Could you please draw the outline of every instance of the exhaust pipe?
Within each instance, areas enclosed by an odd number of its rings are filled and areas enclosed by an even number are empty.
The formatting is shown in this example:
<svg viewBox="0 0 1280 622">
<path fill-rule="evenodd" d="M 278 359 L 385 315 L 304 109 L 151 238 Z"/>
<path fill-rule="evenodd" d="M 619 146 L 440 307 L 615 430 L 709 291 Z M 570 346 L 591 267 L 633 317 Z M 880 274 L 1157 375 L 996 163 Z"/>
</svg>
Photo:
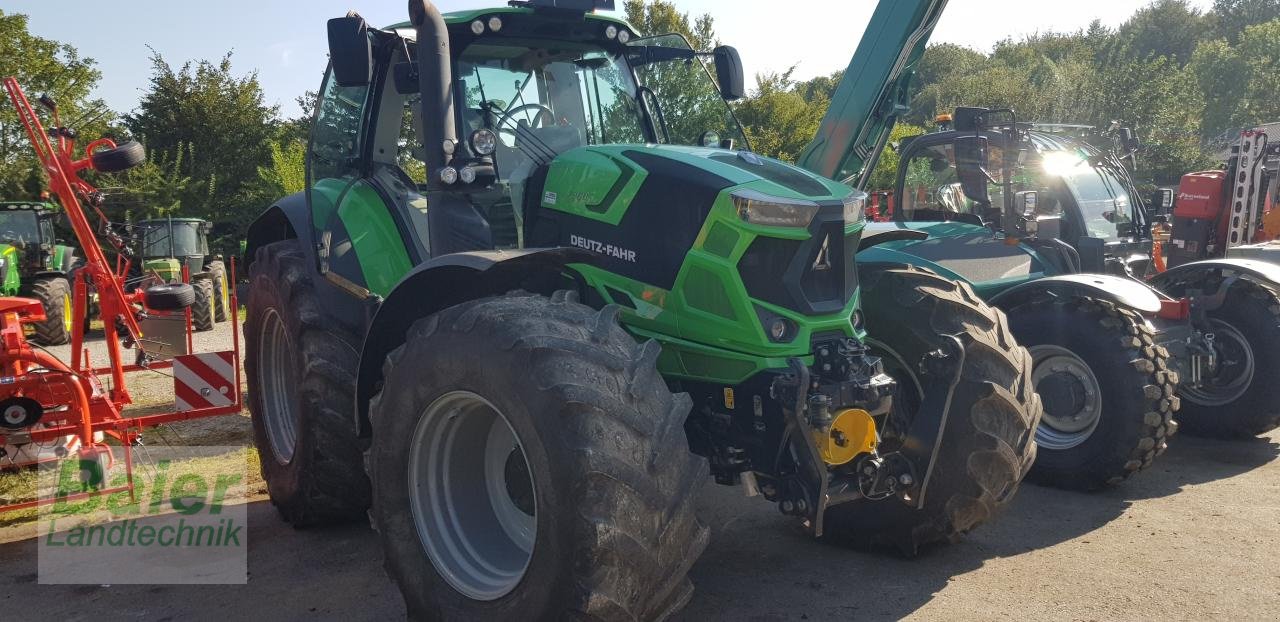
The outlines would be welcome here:
<svg viewBox="0 0 1280 622">
<path fill-rule="evenodd" d="M 430 0 L 408 0 L 410 20 L 416 31 L 425 165 L 428 175 L 428 187 L 437 190 L 445 186 L 440 180 L 440 171 L 449 165 L 455 151 L 460 147 L 457 135 L 451 68 L 451 57 L 448 31 L 442 14 Z"/>
</svg>

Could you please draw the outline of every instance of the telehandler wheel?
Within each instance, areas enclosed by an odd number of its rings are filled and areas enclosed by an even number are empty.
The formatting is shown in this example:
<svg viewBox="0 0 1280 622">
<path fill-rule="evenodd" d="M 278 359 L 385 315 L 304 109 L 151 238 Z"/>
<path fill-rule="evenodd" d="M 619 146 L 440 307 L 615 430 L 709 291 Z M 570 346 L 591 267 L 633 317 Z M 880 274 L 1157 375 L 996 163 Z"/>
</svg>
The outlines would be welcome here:
<svg viewBox="0 0 1280 622">
<path fill-rule="evenodd" d="M 417 321 L 384 363 L 385 384 L 369 405 L 374 437 L 369 453 L 375 511 L 388 573 L 400 587 L 411 619 L 472 620 L 544 619 L 661 620 L 685 605 L 693 590 L 686 572 L 708 543 L 709 531 L 696 517 L 693 496 L 709 474 L 705 460 L 690 453 L 683 427 L 692 403 L 686 394 L 672 395 L 656 369 L 657 343 L 638 344 L 616 323 L 617 307 L 594 311 L 565 291 L 550 297 L 518 293 L 466 302 Z"/>
<path fill-rule="evenodd" d="M 827 533 L 834 539 L 862 548 L 894 547 L 906 555 L 915 555 L 923 544 L 951 540 L 987 520 L 1010 501 L 1035 458 L 1034 430 L 1041 416 L 1041 404 L 1031 385 L 1031 357 L 1015 340 L 1001 311 L 986 305 L 966 283 L 955 283 L 934 273 L 910 266 L 859 265 L 863 294 L 861 300 L 871 347 L 882 356 L 887 371 L 901 383 L 893 415 L 880 448 L 882 453 L 894 451 L 906 441 L 902 435 L 918 412 L 923 391 L 918 371 L 926 357 L 943 346 L 944 335 L 956 335 L 965 346 L 965 360 L 952 399 L 923 509 L 914 509 L 896 498 L 879 501 L 855 501 L 830 507 L 824 519 Z"/>
<path fill-rule="evenodd" d="M 33 284 L 31 289 L 33 297 L 40 301 L 47 317 L 47 321 L 33 324 L 34 332 L 33 341 L 41 345 L 61 345 L 69 342 L 73 327 L 72 323 L 73 319 L 71 296 L 71 288 L 67 279 L 60 277 L 38 278 Z"/>
<path fill-rule="evenodd" d="M 1207 314 L 1214 331 L 1219 364 L 1215 372 L 1207 375 L 1205 386 L 1194 388 L 1187 386 L 1181 390 L 1182 404 L 1179 418 L 1187 433 L 1218 438 L 1249 438 L 1280 427 L 1280 290 L 1241 278 L 1233 284 L 1222 307 Z"/>
<path fill-rule="evenodd" d="M 1105 301 L 1082 296 L 1024 305 L 1008 312 L 1009 324 L 1014 334 L 1033 356 L 1033 381 L 1044 405 L 1044 415 L 1035 435 L 1040 451 L 1028 478 L 1036 483 L 1076 490 L 1094 490 L 1118 483 L 1146 467 L 1166 449 L 1166 438 L 1178 429 L 1173 417 L 1178 401 L 1175 395 L 1178 375 L 1169 369 L 1169 352 L 1154 342 L 1154 333 L 1140 314 Z"/>
<path fill-rule="evenodd" d="M 214 315 L 215 321 L 219 323 L 226 321 L 229 316 L 230 295 L 225 264 L 221 261 L 211 261 L 205 267 L 210 274 L 213 285 Z"/>
<path fill-rule="evenodd" d="M 285 240 L 259 248 L 251 268 L 245 334 L 248 400 L 261 467 L 272 502 L 285 520 L 297 527 L 302 527 L 364 519 L 369 505 L 369 484 L 363 466 L 361 448 L 352 420 L 359 339 L 326 315 L 325 307 L 316 295 L 307 263 L 296 240 Z"/>
<path fill-rule="evenodd" d="M 191 284 L 193 288 L 195 300 L 191 307 L 192 324 L 195 331 L 203 332 L 213 330 L 215 321 L 214 296 L 214 289 L 212 281 L 206 278 L 193 279 Z"/>
</svg>

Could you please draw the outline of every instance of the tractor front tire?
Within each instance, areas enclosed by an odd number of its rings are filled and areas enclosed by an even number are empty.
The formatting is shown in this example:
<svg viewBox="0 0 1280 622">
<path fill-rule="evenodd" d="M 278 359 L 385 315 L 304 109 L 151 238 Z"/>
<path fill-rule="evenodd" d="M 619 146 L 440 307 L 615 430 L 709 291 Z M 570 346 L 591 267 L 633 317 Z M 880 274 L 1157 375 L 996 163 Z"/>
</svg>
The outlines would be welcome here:
<svg viewBox="0 0 1280 622">
<path fill-rule="evenodd" d="M 207 264 L 205 268 L 210 273 L 213 286 L 214 314 L 215 321 L 219 323 L 227 321 L 232 312 L 229 308 L 229 293 L 226 267 L 222 261 L 212 261 Z"/>
<path fill-rule="evenodd" d="M 1074 297 L 1025 305 L 1009 311 L 1009 322 L 1015 336 L 1033 354 L 1033 377 L 1046 411 L 1037 432 L 1038 457 L 1028 478 L 1035 483 L 1074 490 L 1095 490 L 1118 483 L 1148 466 L 1167 448 L 1166 439 L 1178 429 L 1172 415 L 1179 405 L 1175 394 L 1178 377 L 1169 367 L 1169 352 L 1154 342 L 1155 334 L 1140 314 L 1111 302 L 1085 297 Z"/>
<path fill-rule="evenodd" d="M 215 324 L 214 293 L 213 282 L 205 277 L 200 279 L 193 279 L 191 284 L 194 291 L 194 302 L 191 307 L 192 324 L 195 331 L 202 332 L 213 330 Z"/>
<path fill-rule="evenodd" d="M 369 407 L 374 432 L 369 459 L 377 524 L 387 570 L 404 597 L 410 619 L 467 620 L 662 620 L 683 606 L 693 591 L 686 572 L 708 543 L 709 531 L 695 515 L 694 496 L 708 474 L 705 460 L 690 453 L 683 426 L 692 404 L 686 394 L 673 395 L 655 368 L 660 346 L 651 341 L 640 345 L 616 323 L 617 307 L 594 311 L 566 291 L 550 297 L 518 293 L 466 302 L 417 321 L 407 333 L 407 341 L 386 358 L 384 385 Z"/>
<path fill-rule="evenodd" d="M 1232 285 L 1222 306 L 1206 315 L 1215 329 L 1215 347 L 1219 349 L 1220 368 L 1216 376 L 1208 378 L 1209 386 L 1200 389 L 1184 388 L 1181 393 L 1182 408 L 1178 418 L 1188 434 L 1229 439 L 1250 438 L 1280 428 L 1280 289 L 1241 278 Z"/>
<path fill-rule="evenodd" d="M 935 273 L 907 265 L 859 265 L 863 294 L 861 299 L 870 346 L 882 356 L 887 372 L 900 382 L 893 425 L 887 426 L 881 452 L 893 451 L 909 440 L 901 438 L 918 412 L 924 381 L 919 376 L 921 365 L 953 335 L 963 343 L 965 356 L 958 383 L 953 390 L 946 426 L 938 442 L 937 455 L 922 509 L 913 508 L 898 499 L 852 501 L 829 508 L 824 518 L 826 537 L 860 548 L 893 548 L 910 557 L 924 545 L 952 540 L 991 518 L 1009 503 L 1036 456 L 1034 432 L 1041 416 L 1041 404 L 1031 384 L 1031 357 L 1014 339 L 1002 312 L 985 304 L 966 283 L 953 282 Z"/>
<path fill-rule="evenodd" d="M 271 500 L 283 518 L 298 528 L 364 519 L 369 505 L 369 483 L 363 467 L 361 446 L 355 432 L 352 416 L 359 339 L 326 314 L 324 305 L 315 292 L 309 267 L 296 240 L 287 240 L 260 247 L 250 268 L 250 288 L 244 332 L 249 404 L 261 468 Z"/>
<path fill-rule="evenodd" d="M 72 330 L 71 303 L 71 288 L 67 279 L 60 277 L 38 278 L 32 285 L 32 296 L 41 302 L 44 309 L 47 321 L 33 324 L 34 332 L 33 341 L 40 345 L 49 346 L 69 343 Z"/>
</svg>

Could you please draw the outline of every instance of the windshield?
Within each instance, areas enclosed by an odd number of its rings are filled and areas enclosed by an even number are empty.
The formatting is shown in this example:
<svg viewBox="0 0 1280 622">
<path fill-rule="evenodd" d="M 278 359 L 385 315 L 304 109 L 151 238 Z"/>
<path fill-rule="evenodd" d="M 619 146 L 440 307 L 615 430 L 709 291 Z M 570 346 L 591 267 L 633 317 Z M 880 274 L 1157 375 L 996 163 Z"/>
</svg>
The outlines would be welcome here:
<svg viewBox="0 0 1280 622">
<path fill-rule="evenodd" d="M 507 178 L 515 170 L 535 160 L 542 160 L 580 146 L 597 144 L 646 142 L 642 115 L 635 94 L 637 89 L 622 57 L 589 44 L 557 43 L 556 49 L 548 49 L 535 42 L 524 43 L 508 39 L 479 40 L 467 47 L 458 62 L 458 75 L 465 88 L 464 129 L 466 135 L 483 127 L 494 129 L 501 140 L 495 158 L 501 178 Z"/>
<path fill-rule="evenodd" d="M 208 254 L 204 238 L 199 234 L 199 222 L 173 222 L 171 228 L 167 222 L 141 223 L 143 244 L 142 255 L 146 258 L 201 256 Z"/>
<path fill-rule="evenodd" d="M 1087 236 L 1110 241 L 1119 241 L 1121 231 L 1131 231 L 1132 217 L 1130 198 L 1121 181 L 1110 171 L 1090 166 L 1087 159 L 1076 153 L 1067 151 L 1051 151 L 1041 154 L 1041 168 L 1047 175 L 1061 178 L 1071 192 L 1080 208 Z"/>
<path fill-rule="evenodd" d="M 33 211 L 25 210 L 6 210 L 0 212 L 0 241 L 8 243 L 32 243 L 39 242 L 40 236 L 37 214 Z"/>
<path fill-rule="evenodd" d="M 733 140 L 735 146 L 746 149 L 748 145 L 741 127 L 728 104 L 724 101 L 712 76 L 685 38 L 678 33 L 633 40 L 628 54 L 641 86 L 653 94 L 656 104 L 655 114 L 663 142 L 686 145 L 714 146 L 721 140 Z M 713 140 L 707 141 L 703 138 L 709 136 Z"/>
</svg>

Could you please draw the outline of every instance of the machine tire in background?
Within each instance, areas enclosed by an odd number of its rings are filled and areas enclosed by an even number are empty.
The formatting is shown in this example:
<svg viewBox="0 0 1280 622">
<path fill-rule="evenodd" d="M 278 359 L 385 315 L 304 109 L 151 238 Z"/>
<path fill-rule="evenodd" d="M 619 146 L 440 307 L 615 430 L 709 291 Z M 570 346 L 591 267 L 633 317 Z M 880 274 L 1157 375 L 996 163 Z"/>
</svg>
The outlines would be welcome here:
<svg viewBox="0 0 1280 622">
<path fill-rule="evenodd" d="M 830 538 L 864 548 L 892 547 L 913 556 L 923 544 L 950 540 L 984 522 L 1009 503 L 1036 456 L 1034 431 L 1041 415 L 1041 404 L 1031 385 L 1031 358 L 1012 335 L 1002 312 L 985 304 L 967 284 L 950 281 L 932 272 L 909 266 L 859 265 L 863 310 L 871 347 L 884 359 L 886 370 L 900 382 L 893 425 L 886 426 L 881 452 L 893 451 L 905 441 L 901 435 L 917 412 L 921 394 L 918 370 L 925 357 L 942 347 L 947 336 L 954 335 L 964 344 L 966 357 L 953 397 L 923 509 L 915 509 L 896 499 L 850 502 L 831 507 L 823 519 Z"/>
<path fill-rule="evenodd" d="M 71 289 L 68 280 L 62 277 L 48 277 L 36 279 L 31 288 L 32 296 L 41 302 L 47 317 L 47 321 L 33 324 L 34 332 L 33 341 L 44 346 L 65 344 L 69 342 L 72 330 Z"/>
<path fill-rule="evenodd" d="M 210 273 L 213 286 L 214 314 L 215 322 L 225 322 L 231 314 L 229 298 L 230 294 L 226 267 L 222 261 L 215 260 L 206 264 L 205 269 Z"/>
<path fill-rule="evenodd" d="M 1219 359 L 1231 363 L 1220 368 L 1218 377 L 1210 380 L 1216 385 L 1208 390 L 1186 387 L 1181 391 L 1182 403 L 1179 419 L 1189 434 L 1219 438 L 1249 438 L 1280 427 L 1280 290 L 1246 279 L 1240 279 L 1233 284 L 1222 307 L 1206 314 L 1214 327 Z"/>
<path fill-rule="evenodd" d="M 369 454 L 378 529 L 388 572 L 403 593 L 410 619 L 481 620 L 519 619 L 662 620 L 685 604 L 693 591 L 686 574 L 708 542 L 709 530 L 696 518 L 694 496 L 709 472 L 705 460 L 690 453 L 683 426 L 691 404 L 686 394 L 672 395 L 656 368 L 657 343 L 639 344 L 616 323 L 617 307 L 594 311 L 565 291 L 550 297 L 518 293 L 466 302 L 417 321 L 407 333 L 407 341 L 385 359 L 385 384 L 369 405 L 374 437 Z"/>
<path fill-rule="evenodd" d="M 215 302 L 213 282 L 208 278 L 194 279 L 191 285 L 194 291 L 194 301 L 191 308 L 192 325 L 195 331 L 201 332 L 213 330 L 215 322 Z"/>
<path fill-rule="evenodd" d="M 1155 333 L 1140 314 L 1107 301 L 1084 297 L 1071 297 L 1027 304 L 1007 311 L 1012 332 L 1033 355 L 1033 377 L 1044 407 L 1044 416 L 1037 431 L 1038 457 L 1028 479 L 1040 484 L 1076 490 L 1094 490 L 1120 482 L 1152 464 L 1154 458 L 1166 451 L 1166 439 L 1178 429 L 1172 415 L 1179 407 L 1175 392 L 1179 376 L 1169 368 L 1169 351 L 1155 343 Z"/>
<path fill-rule="evenodd" d="M 152 285 L 144 291 L 145 306 L 150 309 L 167 311 L 180 310 L 190 306 L 195 303 L 195 291 L 191 284 L 180 283 Z"/>
<path fill-rule="evenodd" d="M 361 446 L 354 429 L 352 414 L 359 338 L 342 330 L 340 323 L 328 317 L 312 283 L 309 268 L 296 240 L 285 240 L 259 248 L 249 271 L 250 284 L 245 325 L 246 367 L 249 407 L 262 471 L 271 500 L 283 518 L 298 528 L 363 519 L 369 506 L 369 483 L 363 467 Z"/>
<path fill-rule="evenodd" d="M 94 169 L 100 172 L 109 173 L 124 171 L 143 164 L 146 159 L 145 147 L 137 141 L 129 141 L 110 149 L 101 149 L 94 151 L 91 155 L 92 164 Z"/>
</svg>

